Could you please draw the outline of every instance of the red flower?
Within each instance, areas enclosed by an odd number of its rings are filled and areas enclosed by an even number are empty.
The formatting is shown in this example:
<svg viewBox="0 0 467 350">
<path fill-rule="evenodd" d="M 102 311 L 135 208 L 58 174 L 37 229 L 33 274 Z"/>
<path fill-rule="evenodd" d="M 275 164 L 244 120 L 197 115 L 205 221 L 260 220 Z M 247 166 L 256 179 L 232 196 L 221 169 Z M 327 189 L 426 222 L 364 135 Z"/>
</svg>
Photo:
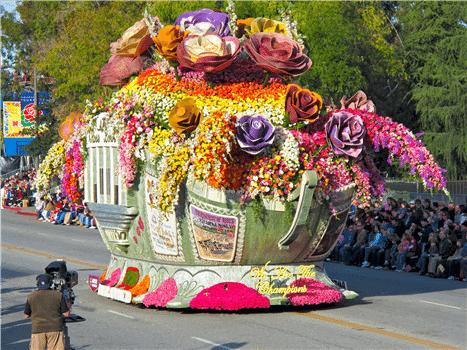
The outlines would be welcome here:
<svg viewBox="0 0 467 350">
<path fill-rule="evenodd" d="M 213 286 L 203 290 L 193 299 L 189 302 L 192 308 L 205 309 L 228 310 L 236 310 L 244 308 L 267 308 L 270 306 L 268 298 L 258 293 L 255 289 L 248 287 L 242 283 L 234 282 L 225 282 Z"/>
<path fill-rule="evenodd" d="M 286 295 L 293 305 L 315 305 L 323 303 L 331 303 L 338 302 L 343 299 L 342 293 L 328 286 L 323 283 L 313 279 L 309 278 L 301 278 L 291 283 L 290 287 L 300 287 L 307 286 L 307 293 L 290 293 Z"/>
</svg>

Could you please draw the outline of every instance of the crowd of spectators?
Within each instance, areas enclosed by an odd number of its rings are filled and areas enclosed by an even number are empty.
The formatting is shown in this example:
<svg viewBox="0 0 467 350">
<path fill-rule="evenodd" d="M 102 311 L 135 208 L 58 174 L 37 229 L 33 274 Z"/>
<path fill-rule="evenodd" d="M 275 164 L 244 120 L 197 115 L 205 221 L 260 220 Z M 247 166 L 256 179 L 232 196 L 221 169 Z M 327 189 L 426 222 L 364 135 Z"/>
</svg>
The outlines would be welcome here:
<svg viewBox="0 0 467 350">
<path fill-rule="evenodd" d="M 416 272 L 421 275 L 437 278 L 443 278 L 467 281 L 467 206 L 441 202 L 432 202 L 428 199 L 407 202 L 388 198 L 384 206 L 376 205 L 358 208 L 349 216 L 339 240 L 332 253 L 327 260 L 355 266 L 401 272 Z"/>
<path fill-rule="evenodd" d="M 31 187 L 36 175 L 36 171 L 34 167 L 31 170 L 18 172 L 16 175 L 13 175 L 6 179 L 1 179 L 1 207 L 20 207 L 26 204 L 27 205 L 34 201 L 33 192 Z M 23 201 L 27 201 L 26 203 Z"/>
<path fill-rule="evenodd" d="M 73 225 L 90 228 L 97 228 L 94 216 L 85 202 L 75 203 L 70 203 L 68 199 L 62 195 L 60 191 L 51 192 L 39 191 L 33 192 L 31 187 L 36 175 L 35 167 L 31 170 L 27 171 L 21 171 L 7 179 L 2 179 L 1 184 L 1 207 L 5 208 L 25 207 L 34 205 L 37 217 L 36 220 L 56 224 L 68 225 Z"/>
</svg>

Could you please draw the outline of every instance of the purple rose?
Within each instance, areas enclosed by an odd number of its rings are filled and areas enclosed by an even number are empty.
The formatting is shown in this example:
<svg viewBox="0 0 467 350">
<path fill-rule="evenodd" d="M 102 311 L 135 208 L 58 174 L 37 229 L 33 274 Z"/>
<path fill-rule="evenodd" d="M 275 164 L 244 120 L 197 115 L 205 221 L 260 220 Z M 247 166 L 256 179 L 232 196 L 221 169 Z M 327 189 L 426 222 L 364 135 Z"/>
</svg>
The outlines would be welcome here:
<svg viewBox="0 0 467 350">
<path fill-rule="evenodd" d="M 176 20 L 174 26 L 179 25 L 182 32 L 189 30 L 191 35 L 196 35 L 210 33 L 215 33 L 222 37 L 230 36 L 230 29 L 228 24 L 230 19 L 226 13 L 214 11 L 209 9 L 201 9 L 196 11 L 183 13 Z"/>
<path fill-rule="evenodd" d="M 363 121 L 361 117 L 344 111 L 334 113 L 329 121 L 325 124 L 325 128 L 327 140 L 336 155 L 346 155 L 350 157 L 357 158 L 360 154 L 363 148 L 363 140 L 366 134 L 366 130 Z"/>
<path fill-rule="evenodd" d="M 272 144 L 274 140 L 274 126 L 265 118 L 260 115 L 254 115 L 250 116 L 248 115 L 240 118 L 237 122 L 237 141 L 241 148 L 246 152 L 253 155 L 260 153 L 263 149 Z"/>
</svg>

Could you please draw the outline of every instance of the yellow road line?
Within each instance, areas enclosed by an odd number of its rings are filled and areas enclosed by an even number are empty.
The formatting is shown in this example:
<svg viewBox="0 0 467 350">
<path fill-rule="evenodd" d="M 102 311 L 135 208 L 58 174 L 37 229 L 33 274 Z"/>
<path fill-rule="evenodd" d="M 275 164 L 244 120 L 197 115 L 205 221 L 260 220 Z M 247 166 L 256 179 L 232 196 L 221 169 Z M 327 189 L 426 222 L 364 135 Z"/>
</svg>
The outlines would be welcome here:
<svg viewBox="0 0 467 350">
<path fill-rule="evenodd" d="M 358 324 L 340 320 L 325 316 L 309 313 L 292 312 L 293 313 L 319 320 L 344 326 L 387 336 L 394 338 L 441 349 L 462 350 L 456 348 L 447 346 L 442 344 L 404 335 L 379 329 Z M 8 249 L 24 252 L 54 259 L 61 259 L 68 262 L 89 267 L 105 270 L 108 267 L 91 264 L 79 261 L 51 255 L 43 253 L 15 247 L 1 244 L 1 247 Z"/>
<path fill-rule="evenodd" d="M 68 259 L 64 257 L 61 257 L 48 254 L 29 250 L 21 248 L 6 245 L 2 244 L 1 247 L 4 248 L 14 250 L 31 254 L 37 255 L 56 260 L 59 259 L 75 264 L 81 265 L 98 269 L 106 270 L 107 267 L 88 263 L 71 259 Z"/>
<path fill-rule="evenodd" d="M 322 321 L 328 322 L 352 328 L 359 330 L 362 330 L 398 339 L 415 343 L 428 346 L 435 348 L 443 349 L 462 350 L 457 348 L 452 347 L 438 343 L 425 340 L 409 336 L 402 335 L 397 333 L 387 331 L 371 327 L 358 324 L 336 319 L 329 317 L 311 313 L 293 312 L 299 315 L 308 317 Z"/>
</svg>

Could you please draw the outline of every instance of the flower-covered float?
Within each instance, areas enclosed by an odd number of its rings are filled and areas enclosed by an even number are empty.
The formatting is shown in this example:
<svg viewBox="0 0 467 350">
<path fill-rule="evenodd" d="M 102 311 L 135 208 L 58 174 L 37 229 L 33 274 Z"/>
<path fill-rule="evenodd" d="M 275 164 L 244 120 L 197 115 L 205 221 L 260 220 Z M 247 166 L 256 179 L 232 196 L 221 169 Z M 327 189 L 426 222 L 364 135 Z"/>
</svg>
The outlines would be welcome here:
<svg viewBox="0 0 467 350">
<path fill-rule="evenodd" d="M 264 18 L 236 20 L 233 3 L 229 2 L 228 13 L 215 12 L 207 9 L 181 14 L 173 25 L 163 26 L 157 17 L 145 16 L 111 45 L 112 57 L 101 72 L 101 85 L 121 88 L 89 105 L 84 114 L 86 126 L 66 149 L 79 162 L 85 160 L 84 176 L 85 198 L 97 220 L 100 233 L 111 254 L 110 266 L 102 276 L 90 276 L 90 287 L 100 295 L 125 302 L 171 308 L 208 308 L 230 310 L 291 304 L 300 305 L 338 302 L 344 298 L 355 298 L 357 294 L 333 283 L 326 273 L 323 263 L 337 242 L 353 201 L 365 202 L 383 196 L 385 183 L 370 155 L 384 148 L 390 151 L 389 163 L 398 158 L 401 165 L 409 164 L 413 175 L 421 176 L 427 188 L 445 189 L 445 177 L 430 153 L 410 130 L 386 117 L 378 116 L 372 103 L 361 90 L 349 99 L 342 97 L 341 108 L 323 105 L 323 98 L 309 89 L 300 87 L 296 79 L 313 65 L 305 53 L 294 23 L 287 19 L 282 22 Z M 148 49 L 158 54 L 160 61 L 146 68 Z M 141 73 L 126 84 L 125 79 L 136 72 Z M 68 172 L 78 174 L 69 163 Z M 74 155 L 81 148 L 83 156 Z"/>
</svg>

